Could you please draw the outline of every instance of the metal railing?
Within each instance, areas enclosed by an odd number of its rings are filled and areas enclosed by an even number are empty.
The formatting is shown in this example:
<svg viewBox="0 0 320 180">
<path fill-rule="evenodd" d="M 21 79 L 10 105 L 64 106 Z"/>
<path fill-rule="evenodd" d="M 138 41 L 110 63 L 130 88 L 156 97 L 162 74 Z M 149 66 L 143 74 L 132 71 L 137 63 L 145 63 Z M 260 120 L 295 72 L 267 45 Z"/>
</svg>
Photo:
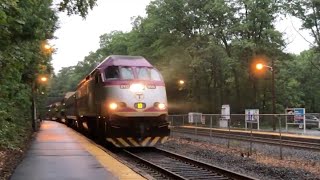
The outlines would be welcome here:
<svg viewBox="0 0 320 180">
<path fill-rule="evenodd" d="M 257 134 L 260 132 L 270 133 L 269 135 L 277 136 L 278 140 L 278 144 L 280 148 L 279 155 L 282 160 L 282 148 L 283 134 L 289 134 L 319 136 L 320 138 L 320 122 L 316 120 L 317 114 L 306 114 L 299 117 L 293 115 L 283 114 L 261 114 L 257 115 L 235 114 L 230 114 L 230 116 L 223 116 L 220 114 L 205 114 L 195 113 L 191 114 L 169 115 L 169 119 L 168 119 L 173 130 L 179 128 L 188 128 L 190 134 L 191 130 L 193 135 L 204 135 L 204 130 L 209 134 L 205 134 L 211 137 L 215 136 L 219 131 L 224 133 L 226 137 L 227 141 L 227 146 L 230 147 L 230 139 L 234 138 L 235 134 L 239 129 L 239 134 L 241 132 L 245 132 L 249 135 L 247 139 L 250 143 L 249 148 L 249 154 L 252 154 L 254 141 L 253 134 Z M 301 118 L 307 116 L 305 125 Z M 315 119 L 310 119 L 310 117 L 315 117 Z"/>
</svg>

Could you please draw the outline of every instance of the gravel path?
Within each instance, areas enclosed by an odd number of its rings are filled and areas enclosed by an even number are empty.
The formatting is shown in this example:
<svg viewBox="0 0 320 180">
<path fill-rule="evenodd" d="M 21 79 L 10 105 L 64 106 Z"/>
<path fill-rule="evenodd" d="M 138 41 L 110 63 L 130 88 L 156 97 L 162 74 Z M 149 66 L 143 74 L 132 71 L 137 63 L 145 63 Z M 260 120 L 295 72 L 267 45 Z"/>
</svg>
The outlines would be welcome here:
<svg viewBox="0 0 320 180">
<path fill-rule="evenodd" d="M 227 140 L 218 138 L 211 138 L 192 135 L 186 135 L 178 133 L 172 133 L 172 136 L 169 141 L 160 147 L 180 154 L 225 168 L 256 178 L 264 180 L 277 179 L 320 179 L 320 152 L 304 150 L 298 150 L 290 148 L 283 148 L 283 160 L 280 160 L 279 153 L 279 147 L 263 144 L 254 144 L 252 150 L 252 155 L 248 157 L 250 144 L 248 142 L 230 141 L 230 148 L 227 148 Z"/>
</svg>

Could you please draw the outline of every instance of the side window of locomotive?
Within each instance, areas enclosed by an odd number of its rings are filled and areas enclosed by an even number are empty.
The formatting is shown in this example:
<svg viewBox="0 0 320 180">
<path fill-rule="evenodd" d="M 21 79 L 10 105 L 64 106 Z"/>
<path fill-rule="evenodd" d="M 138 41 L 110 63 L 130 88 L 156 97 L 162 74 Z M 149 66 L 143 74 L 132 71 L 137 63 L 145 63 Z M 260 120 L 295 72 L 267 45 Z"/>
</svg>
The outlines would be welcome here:
<svg viewBox="0 0 320 180">
<path fill-rule="evenodd" d="M 152 80 L 161 81 L 161 79 L 162 81 L 161 76 L 158 71 L 154 69 L 150 69 L 150 73 L 151 77 Z"/>
<path fill-rule="evenodd" d="M 122 79 L 134 79 L 133 71 L 132 68 L 128 67 L 121 67 L 120 70 L 121 75 Z"/>
<path fill-rule="evenodd" d="M 143 68 L 145 67 L 141 68 L 137 68 L 137 73 L 138 79 L 145 80 L 149 80 L 150 78 L 150 77 L 149 73 L 148 68 Z"/>
<path fill-rule="evenodd" d="M 118 66 L 111 66 L 107 67 L 105 71 L 105 75 L 107 80 L 114 79 L 119 79 L 120 77 L 119 69 Z"/>
<path fill-rule="evenodd" d="M 95 83 L 98 84 L 102 82 L 101 78 L 101 74 L 97 73 L 96 75 L 95 73 Z"/>
</svg>

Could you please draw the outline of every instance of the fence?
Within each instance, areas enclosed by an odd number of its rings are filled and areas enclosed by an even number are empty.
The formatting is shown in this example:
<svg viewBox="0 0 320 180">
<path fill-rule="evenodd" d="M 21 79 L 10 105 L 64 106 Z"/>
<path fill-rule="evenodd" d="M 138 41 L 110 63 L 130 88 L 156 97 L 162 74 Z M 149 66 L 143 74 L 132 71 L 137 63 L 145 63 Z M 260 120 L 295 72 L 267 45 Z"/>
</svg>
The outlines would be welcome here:
<svg viewBox="0 0 320 180">
<path fill-rule="evenodd" d="M 170 125 L 173 129 L 176 127 L 186 127 L 190 129 L 194 130 L 194 135 L 198 135 L 199 131 L 203 131 L 205 129 L 210 131 L 210 136 L 212 136 L 212 132 L 216 129 L 220 129 L 230 131 L 242 130 L 250 132 L 250 138 L 253 132 L 269 132 L 276 133 L 276 135 L 279 135 L 280 143 L 280 156 L 282 160 L 282 146 L 281 141 L 283 133 L 296 134 L 313 135 L 320 136 L 320 124 L 319 119 L 317 119 L 318 114 L 309 114 L 301 115 L 298 117 L 294 115 L 282 114 L 261 114 L 257 115 L 251 114 L 252 115 L 240 114 L 232 114 L 229 116 L 223 116 L 220 114 L 208 114 L 192 113 L 194 114 L 169 115 L 169 119 Z M 252 143 L 250 140 L 250 145 L 249 149 L 251 155 L 252 152 Z M 228 147 L 230 146 L 230 142 L 228 137 Z M 305 124 L 304 126 L 303 119 L 305 118 Z M 231 136 L 233 134 L 228 134 Z"/>
<path fill-rule="evenodd" d="M 185 126 L 205 127 L 210 128 L 221 128 L 240 129 L 245 130 L 251 129 L 251 124 L 253 129 L 260 131 L 267 131 L 274 132 L 280 130 L 284 132 L 299 134 L 306 134 L 314 135 L 311 131 L 304 132 L 303 121 L 298 119 L 294 119 L 294 115 L 280 114 L 270 114 L 250 115 L 250 116 L 243 114 L 231 114 L 229 120 L 222 118 L 221 114 L 201 114 L 201 118 L 197 118 L 190 119 L 189 114 L 182 114 L 180 115 L 169 115 L 168 119 L 172 127 Z M 314 119 L 306 118 L 306 125 L 305 129 L 315 129 L 320 128 L 319 120 Z M 317 119 L 316 115 L 311 114 L 307 114 L 304 116 L 311 116 Z M 281 124 L 281 129 L 279 128 Z"/>
</svg>

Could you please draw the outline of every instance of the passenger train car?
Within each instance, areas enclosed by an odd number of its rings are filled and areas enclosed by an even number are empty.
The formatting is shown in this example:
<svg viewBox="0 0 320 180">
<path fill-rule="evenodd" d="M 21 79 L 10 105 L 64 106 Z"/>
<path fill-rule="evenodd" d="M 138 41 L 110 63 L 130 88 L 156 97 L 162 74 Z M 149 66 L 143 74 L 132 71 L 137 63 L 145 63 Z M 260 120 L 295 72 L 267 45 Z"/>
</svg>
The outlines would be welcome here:
<svg viewBox="0 0 320 180">
<path fill-rule="evenodd" d="M 61 102 L 56 102 L 54 103 L 53 103 L 48 106 L 47 105 L 47 110 L 46 119 L 52 120 L 54 121 L 58 121 L 58 120 L 60 117 L 60 110 Z"/>
<path fill-rule="evenodd" d="M 140 56 L 123 56 L 113 55 L 108 57 L 101 63 L 79 83 L 76 92 L 65 99 L 64 106 L 68 126 L 74 126 L 87 133 L 101 140 L 106 140 L 118 147 L 136 147 L 153 146 L 159 143 L 165 142 L 168 137 L 170 132 L 168 127 L 167 114 L 168 116 L 166 91 L 164 82 L 162 77 L 158 70 L 151 65 L 147 60 Z"/>
</svg>

